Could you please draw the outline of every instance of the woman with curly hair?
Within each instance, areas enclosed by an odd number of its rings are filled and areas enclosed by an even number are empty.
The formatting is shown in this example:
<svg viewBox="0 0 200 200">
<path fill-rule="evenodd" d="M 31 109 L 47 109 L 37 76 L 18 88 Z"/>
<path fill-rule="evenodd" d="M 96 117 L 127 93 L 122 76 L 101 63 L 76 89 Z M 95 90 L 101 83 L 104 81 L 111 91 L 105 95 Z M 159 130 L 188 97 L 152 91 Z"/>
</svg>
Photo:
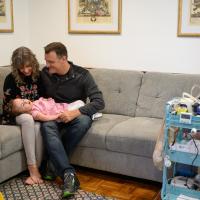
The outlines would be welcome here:
<svg viewBox="0 0 200 200">
<path fill-rule="evenodd" d="M 42 138 L 40 132 L 40 123 L 34 121 L 32 115 L 25 113 L 15 117 L 12 114 L 11 109 L 12 100 L 16 98 L 27 99 L 33 101 L 39 99 L 43 92 L 42 85 L 39 68 L 39 64 L 35 56 L 29 48 L 25 47 L 20 47 L 13 51 L 11 61 L 12 69 L 10 74 L 8 74 L 4 82 L 4 86 L 3 88 L 4 94 L 3 111 L 2 124 L 10 124 L 14 125 L 16 124 L 21 126 L 22 134 L 22 138 L 26 155 L 28 168 L 30 175 L 26 180 L 25 183 L 30 184 L 37 184 L 43 182 L 38 168 L 40 166 L 42 158 Z"/>
</svg>

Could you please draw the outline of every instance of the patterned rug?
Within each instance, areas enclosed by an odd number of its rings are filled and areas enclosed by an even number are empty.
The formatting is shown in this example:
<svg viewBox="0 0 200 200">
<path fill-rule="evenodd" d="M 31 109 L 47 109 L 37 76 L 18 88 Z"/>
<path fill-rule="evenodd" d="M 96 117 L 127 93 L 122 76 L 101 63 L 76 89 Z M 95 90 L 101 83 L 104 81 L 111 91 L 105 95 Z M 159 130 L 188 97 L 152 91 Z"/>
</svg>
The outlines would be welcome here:
<svg viewBox="0 0 200 200">
<path fill-rule="evenodd" d="M 61 194 L 62 196 L 62 190 L 61 190 L 59 185 L 52 181 L 46 181 L 42 184 L 28 185 L 24 184 L 25 176 L 21 176 L 12 179 L 8 181 L 1 184 L 0 185 L 0 191 L 3 195 L 5 200 L 58 200 L 62 199 Z M 76 194 L 72 197 L 66 199 L 71 200 L 115 200 L 112 198 L 106 197 L 92 193 L 81 190 L 78 190 Z"/>
</svg>

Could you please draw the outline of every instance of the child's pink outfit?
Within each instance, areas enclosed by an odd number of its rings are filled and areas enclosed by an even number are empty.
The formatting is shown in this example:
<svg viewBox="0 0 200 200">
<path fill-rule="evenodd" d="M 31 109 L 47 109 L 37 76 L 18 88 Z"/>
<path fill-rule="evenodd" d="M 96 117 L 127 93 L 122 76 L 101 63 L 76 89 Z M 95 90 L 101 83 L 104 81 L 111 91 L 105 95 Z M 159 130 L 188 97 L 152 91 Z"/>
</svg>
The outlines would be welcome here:
<svg viewBox="0 0 200 200">
<path fill-rule="evenodd" d="M 79 108 L 85 105 L 83 101 L 79 100 L 78 100 L 74 102 L 69 104 L 67 103 L 56 103 L 53 98 L 49 98 L 47 99 L 42 97 L 37 100 L 33 102 L 32 106 L 32 110 L 31 113 L 33 117 L 33 118 L 37 116 L 38 112 L 47 115 L 55 115 L 64 112 L 66 110 L 74 110 Z"/>
</svg>

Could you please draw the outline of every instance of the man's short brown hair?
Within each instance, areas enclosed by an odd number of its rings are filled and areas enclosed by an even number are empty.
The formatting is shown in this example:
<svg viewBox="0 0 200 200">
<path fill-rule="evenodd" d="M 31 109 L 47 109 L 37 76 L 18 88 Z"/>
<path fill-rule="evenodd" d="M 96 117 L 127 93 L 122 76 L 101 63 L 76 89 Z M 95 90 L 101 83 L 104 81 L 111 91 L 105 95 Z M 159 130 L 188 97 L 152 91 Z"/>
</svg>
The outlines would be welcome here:
<svg viewBox="0 0 200 200">
<path fill-rule="evenodd" d="M 66 56 L 67 59 L 68 55 L 67 48 L 62 43 L 58 42 L 53 42 L 44 47 L 45 53 L 46 54 L 51 53 L 49 52 L 54 51 L 58 57 Z"/>
</svg>

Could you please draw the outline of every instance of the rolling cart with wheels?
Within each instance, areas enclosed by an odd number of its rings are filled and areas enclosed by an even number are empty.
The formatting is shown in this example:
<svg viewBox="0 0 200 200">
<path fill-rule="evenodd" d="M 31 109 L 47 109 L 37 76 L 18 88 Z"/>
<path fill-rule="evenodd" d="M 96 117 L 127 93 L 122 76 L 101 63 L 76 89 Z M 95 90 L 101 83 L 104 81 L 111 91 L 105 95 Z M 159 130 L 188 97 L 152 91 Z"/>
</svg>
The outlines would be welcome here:
<svg viewBox="0 0 200 200">
<path fill-rule="evenodd" d="M 185 132 L 186 131 L 196 130 L 200 132 L 200 116 L 194 116 L 190 113 L 184 113 L 176 114 L 173 110 L 173 101 L 171 101 L 166 104 L 165 113 L 165 120 L 164 143 L 164 147 L 163 154 L 164 158 L 163 171 L 163 179 L 162 190 L 161 194 L 162 200 L 174 200 L 189 199 L 187 200 L 200 199 L 200 189 L 194 183 L 194 176 L 196 172 L 197 174 L 197 169 L 200 165 L 200 140 L 195 140 L 189 132 L 187 136 Z M 185 175 L 182 171 L 181 175 L 177 173 L 178 169 L 182 167 L 184 169 L 185 167 Z M 170 129 L 175 130 L 171 137 Z"/>
</svg>

